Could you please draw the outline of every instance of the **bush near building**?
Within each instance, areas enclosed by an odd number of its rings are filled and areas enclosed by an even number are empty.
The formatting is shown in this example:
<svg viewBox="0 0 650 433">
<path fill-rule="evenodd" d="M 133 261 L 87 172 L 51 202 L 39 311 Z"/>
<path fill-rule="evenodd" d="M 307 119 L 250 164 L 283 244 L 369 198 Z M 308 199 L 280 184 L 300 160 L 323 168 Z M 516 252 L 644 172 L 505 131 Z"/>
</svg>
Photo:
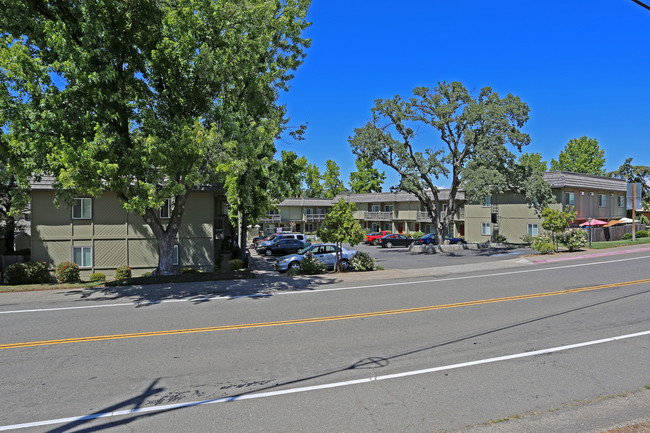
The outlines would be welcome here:
<svg viewBox="0 0 650 433">
<path fill-rule="evenodd" d="M 116 273 L 115 278 L 116 280 L 120 280 L 127 279 L 132 277 L 132 269 L 128 266 L 121 266 L 116 269 Z"/>
<path fill-rule="evenodd" d="M 56 273 L 56 279 L 58 283 L 71 283 L 80 282 L 79 267 L 76 263 L 67 261 L 61 263 L 57 266 Z"/>
<path fill-rule="evenodd" d="M 50 276 L 45 262 L 41 261 L 31 261 L 29 262 L 15 263 L 9 266 L 4 273 L 4 284 L 11 285 L 36 284 L 46 283 L 50 281 Z"/>
</svg>

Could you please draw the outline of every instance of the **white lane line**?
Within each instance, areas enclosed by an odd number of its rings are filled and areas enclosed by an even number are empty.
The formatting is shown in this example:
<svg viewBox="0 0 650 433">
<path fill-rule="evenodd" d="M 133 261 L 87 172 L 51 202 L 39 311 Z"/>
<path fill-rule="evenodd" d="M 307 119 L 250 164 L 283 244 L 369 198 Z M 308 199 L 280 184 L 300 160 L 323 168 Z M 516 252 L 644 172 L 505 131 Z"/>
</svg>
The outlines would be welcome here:
<svg viewBox="0 0 650 433">
<path fill-rule="evenodd" d="M 51 308 L 19 310 L 0 311 L 0 315 L 4 314 L 35 313 L 57 311 L 115 307 L 138 307 L 170 303 L 220 301 L 244 298 L 250 298 L 271 297 L 281 295 L 313 294 L 324 292 L 352 290 L 374 288 L 422 284 L 433 283 L 484 278 L 556 270 L 587 266 L 594 266 L 636 260 L 649 259 L 649 256 L 636 257 L 587 263 L 548 267 L 542 268 L 512 271 L 466 276 L 452 277 L 378 284 L 338 287 L 308 290 L 305 289 L 301 290 L 245 295 L 221 296 L 183 299 L 163 300 L 140 302 L 95 305 Z"/>
<path fill-rule="evenodd" d="M 153 412 L 173 410 L 204 405 L 272 397 L 310 391 L 314 391 L 375 382 L 385 380 L 394 379 L 431 373 L 498 362 L 531 357 L 606 343 L 650 335 L 650 330 L 641 332 L 579 343 L 539 350 L 449 365 L 367 378 L 317 385 L 265 392 L 238 395 L 224 398 L 156 406 L 124 410 L 73 417 L 62 418 L 17 424 L 0 426 L 0 431 L 6 431 L 34 427 L 93 420 L 103 418 Z"/>
</svg>

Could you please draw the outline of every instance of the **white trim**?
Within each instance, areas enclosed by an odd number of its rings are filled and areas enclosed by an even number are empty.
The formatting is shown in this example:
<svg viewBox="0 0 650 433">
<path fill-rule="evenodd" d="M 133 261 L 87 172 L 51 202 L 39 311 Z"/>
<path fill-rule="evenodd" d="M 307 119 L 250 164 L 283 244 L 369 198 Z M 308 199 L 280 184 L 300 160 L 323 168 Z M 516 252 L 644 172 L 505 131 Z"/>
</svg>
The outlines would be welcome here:
<svg viewBox="0 0 650 433">
<path fill-rule="evenodd" d="M 72 257 L 72 261 L 78 265 L 80 269 L 91 269 L 93 266 L 94 257 L 93 252 L 93 246 L 76 245 L 72 247 L 72 252 L 71 250 Z M 86 265 L 75 262 L 75 249 L 81 249 L 81 262 L 83 263 L 85 255 L 84 254 L 85 249 L 90 249 L 90 264 L 86 264 Z"/>
<path fill-rule="evenodd" d="M 74 197 L 74 204 L 71 210 L 71 215 L 72 219 L 77 220 L 88 220 L 92 219 L 92 198 L 84 197 Z M 87 201 L 90 203 L 88 207 L 90 215 L 84 215 L 84 209 L 85 207 L 83 203 Z M 79 215 L 81 216 L 75 217 L 75 209 L 79 209 Z"/>
</svg>

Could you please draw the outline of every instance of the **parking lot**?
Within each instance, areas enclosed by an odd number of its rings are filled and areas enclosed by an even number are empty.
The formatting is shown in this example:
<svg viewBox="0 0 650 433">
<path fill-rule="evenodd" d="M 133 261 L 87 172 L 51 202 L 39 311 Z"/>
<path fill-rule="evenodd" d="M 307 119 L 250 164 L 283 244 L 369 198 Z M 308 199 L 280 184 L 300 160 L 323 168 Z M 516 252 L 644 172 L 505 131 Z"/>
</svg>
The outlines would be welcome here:
<svg viewBox="0 0 650 433">
<path fill-rule="evenodd" d="M 396 247 L 389 249 L 377 246 L 367 245 L 362 243 L 353 247 L 344 244 L 345 247 L 365 252 L 375 259 L 376 265 L 389 269 L 413 269 L 476 263 L 482 263 L 489 261 L 505 260 L 537 253 L 533 249 L 522 247 L 499 246 L 483 249 L 464 249 L 447 252 L 438 252 L 434 254 L 428 254 L 411 252 L 405 247 Z M 273 265 L 279 256 L 266 257 L 258 254 L 251 249 L 250 254 L 258 260 L 255 260 L 266 269 L 273 269 Z"/>
</svg>

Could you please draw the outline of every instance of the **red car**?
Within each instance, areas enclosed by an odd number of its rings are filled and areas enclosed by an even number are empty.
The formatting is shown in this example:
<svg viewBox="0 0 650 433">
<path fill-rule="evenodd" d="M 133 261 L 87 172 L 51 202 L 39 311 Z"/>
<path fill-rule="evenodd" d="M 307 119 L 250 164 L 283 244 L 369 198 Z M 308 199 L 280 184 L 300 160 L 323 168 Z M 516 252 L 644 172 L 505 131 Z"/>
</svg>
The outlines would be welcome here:
<svg viewBox="0 0 650 433">
<path fill-rule="evenodd" d="M 391 233 L 390 231 L 382 231 L 374 233 L 369 233 L 366 237 L 365 242 L 366 244 L 379 245 L 379 239 Z"/>
</svg>

